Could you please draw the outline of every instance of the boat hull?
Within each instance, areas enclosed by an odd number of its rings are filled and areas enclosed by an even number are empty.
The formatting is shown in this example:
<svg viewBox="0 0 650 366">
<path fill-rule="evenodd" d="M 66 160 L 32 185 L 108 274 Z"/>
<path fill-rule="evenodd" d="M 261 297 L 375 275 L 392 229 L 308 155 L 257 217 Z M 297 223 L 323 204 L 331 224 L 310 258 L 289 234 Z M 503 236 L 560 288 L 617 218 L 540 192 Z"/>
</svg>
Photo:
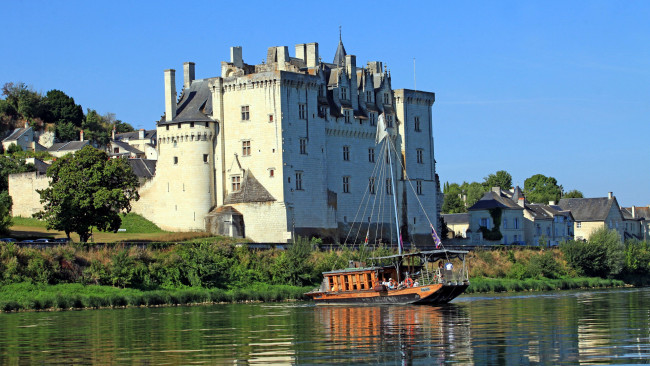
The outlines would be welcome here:
<svg viewBox="0 0 650 366">
<path fill-rule="evenodd" d="M 409 288 L 398 290 L 381 291 L 379 292 L 373 290 L 355 291 L 331 292 L 322 292 L 312 294 L 314 301 L 319 305 L 374 304 L 443 304 L 447 303 L 463 293 L 469 284 L 464 283 L 460 284 L 439 284 Z"/>
</svg>

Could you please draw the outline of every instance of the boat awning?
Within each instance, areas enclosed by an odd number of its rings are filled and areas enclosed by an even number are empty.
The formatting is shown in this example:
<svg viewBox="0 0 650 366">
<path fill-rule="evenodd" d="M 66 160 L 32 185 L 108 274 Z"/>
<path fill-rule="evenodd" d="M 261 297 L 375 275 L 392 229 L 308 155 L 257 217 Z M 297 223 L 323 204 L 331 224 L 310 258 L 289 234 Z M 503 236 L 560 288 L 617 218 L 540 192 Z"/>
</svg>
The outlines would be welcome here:
<svg viewBox="0 0 650 366">
<path fill-rule="evenodd" d="M 400 258 L 413 257 L 424 257 L 436 259 L 454 258 L 458 258 L 462 257 L 468 253 L 468 251 L 456 250 L 432 250 L 430 251 L 424 251 L 412 253 L 406 253 L 393 255 L 389 256 L 368 258 L 371 260 L 392 260 Z"/>
<path fill-rule="evenodd" d="M 332 274 L 348 273 L 359 272 L 373 271 L 383 269 L 384 267 L 379 266 L 376 266 L 372 267 L 352 268 L 348 268 L 344 269 L 325 272 L 322 272 L 323 275 Z"/>
</svg>

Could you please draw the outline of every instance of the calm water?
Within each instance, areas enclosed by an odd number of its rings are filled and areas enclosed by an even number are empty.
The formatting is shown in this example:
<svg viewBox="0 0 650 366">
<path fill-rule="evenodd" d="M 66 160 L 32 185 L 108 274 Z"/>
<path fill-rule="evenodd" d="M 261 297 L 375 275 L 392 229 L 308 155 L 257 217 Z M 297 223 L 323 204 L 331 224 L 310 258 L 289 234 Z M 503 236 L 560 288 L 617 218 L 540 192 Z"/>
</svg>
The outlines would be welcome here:
<svg viewBox="0 0 650 366">
<path fill-rule="evenodd" d="M 650 363 L 650 289 L 620 289 L 614 290 L 523 294 L 496 296 L 462 296 L 449 305 L 440 307 L 416 306 L 317 307 L 310 303 L 244 304 L 187 307 L 0 314 L 0 364 L 234 364 L 334 364 L 384 364 L 388 365 L 457 363 L 464 364 L 637 364 Z"/>
</svg>

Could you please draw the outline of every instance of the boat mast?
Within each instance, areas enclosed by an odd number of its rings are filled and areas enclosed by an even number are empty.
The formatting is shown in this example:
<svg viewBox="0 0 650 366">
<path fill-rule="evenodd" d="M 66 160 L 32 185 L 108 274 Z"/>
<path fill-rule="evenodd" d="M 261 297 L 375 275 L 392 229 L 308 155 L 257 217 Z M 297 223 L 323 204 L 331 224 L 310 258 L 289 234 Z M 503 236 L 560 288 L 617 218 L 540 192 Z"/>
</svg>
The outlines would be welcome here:
<svg viewBox="0 0 650 366">
<path fill-rule="evenodd" d="M 387 140 L 390 139 L 390 135 L 386 135 L 386 143 L 388 144 L 389 166 L 391 177 L 392 190 L 395 216 L 396 229 L 397 233 L 398 247 L 398 252 L 401 256 L 402 252 L 402 245 L 401 241 L 399 224 L 397 208 L 396 199 L 395 181 L 394 179 L 392 162 L 391 153 L 391 141 Z"/>
</svg>

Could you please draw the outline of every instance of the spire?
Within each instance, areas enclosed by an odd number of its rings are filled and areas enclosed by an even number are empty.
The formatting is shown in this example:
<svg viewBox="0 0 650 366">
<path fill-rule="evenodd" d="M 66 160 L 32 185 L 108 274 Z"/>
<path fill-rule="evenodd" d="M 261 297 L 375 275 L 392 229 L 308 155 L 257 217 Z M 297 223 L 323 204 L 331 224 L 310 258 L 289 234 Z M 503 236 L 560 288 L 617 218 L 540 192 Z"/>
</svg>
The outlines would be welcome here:
<svg viewBox="0 0 650 366">
<path fill-rule="evenodd" d="M 335 55 L 333 62 L 335 65 L 339 66 L 343 66 L 345 63 L 345 57 L 347 54 L 344 47 L 342 41 L 341 28 L 339 25 L 339 42 Z"/>
</svg>

